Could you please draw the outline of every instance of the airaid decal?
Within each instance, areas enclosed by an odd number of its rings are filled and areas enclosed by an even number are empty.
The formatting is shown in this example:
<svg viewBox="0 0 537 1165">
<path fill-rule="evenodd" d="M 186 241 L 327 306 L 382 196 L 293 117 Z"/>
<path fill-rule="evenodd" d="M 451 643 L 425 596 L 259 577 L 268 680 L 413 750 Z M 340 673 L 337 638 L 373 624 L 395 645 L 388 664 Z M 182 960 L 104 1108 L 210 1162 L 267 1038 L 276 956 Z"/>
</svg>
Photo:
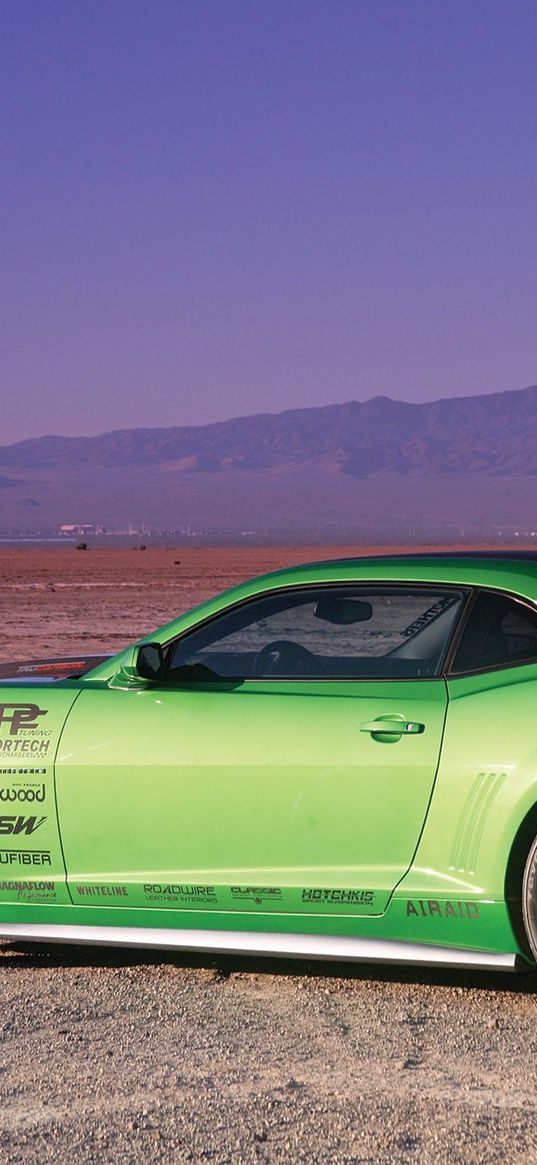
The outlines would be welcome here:
<svg viewBox="0 0 537 1165">
<path fill-rule="evenodd" d="M 4 834 L 17 835 L 23 833 L 27 835 L 33 834 L 48 818 L 33 816 L 28 817 L 11 815 L 0 815 L 0 835 Z"/>
<path fill-rule="evenodd" d="M 45 716 L 48 710 L 40 708 L 37 704 L 31 703 L 0 703 L 0 726 L 4 723 L 10 725 L 10 736 L 16 736 L 21 730 L 38 728 L 38 717 Z"/>
<path fill-rule="evenodd" d="M 325 889 L 310 888 L 302 890 L 302 901 L 331 904 L 343 904 L 350 905 L 369 906 L 373 904 L 375 896 L 374 892 L 369 890 L 339 889 Z"/>
<path fill-rule="evenodd" d="M 479 920 L 480 916 L 479 906 L 475 902 L 443 900 L 420 900 L 407 900 L 406 913 L 408 917 L 425 917 L 460 918 L 471 921 Z"/>
</svg>

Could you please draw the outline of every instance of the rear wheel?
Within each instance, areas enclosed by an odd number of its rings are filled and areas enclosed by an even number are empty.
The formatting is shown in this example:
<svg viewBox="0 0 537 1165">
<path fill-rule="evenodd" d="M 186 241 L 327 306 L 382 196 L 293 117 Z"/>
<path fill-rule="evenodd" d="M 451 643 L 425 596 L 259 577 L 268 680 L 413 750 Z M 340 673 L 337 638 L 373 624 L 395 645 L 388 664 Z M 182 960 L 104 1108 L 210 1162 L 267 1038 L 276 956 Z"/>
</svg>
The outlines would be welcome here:
<svg viewBox="0 0 537 1165">
<path fill-rule="evenodd" d="M 529 851 L 524 870 L 522 889 L 522 910 L 525 932 L 533 957 L 537 962 L 537 836 Z"/>
</svg>

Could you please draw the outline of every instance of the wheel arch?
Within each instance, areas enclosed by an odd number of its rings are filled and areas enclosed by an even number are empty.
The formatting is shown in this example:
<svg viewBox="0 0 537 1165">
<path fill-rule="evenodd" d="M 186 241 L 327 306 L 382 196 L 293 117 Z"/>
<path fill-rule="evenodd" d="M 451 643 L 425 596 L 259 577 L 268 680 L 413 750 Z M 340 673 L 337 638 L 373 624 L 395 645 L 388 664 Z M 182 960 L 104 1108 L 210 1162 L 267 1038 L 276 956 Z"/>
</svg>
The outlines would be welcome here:
<svg viewBox="0 0 537 1165">
<path fill-rule="evenodd" d="M 514 933 L 518 943 L 525 956 L 533 962 L 535 961 L 529 945 L 523 920 L 522 909 L 522 885 L 525 866 L 529 851 L 537 835 L 537 801 L 529 809 L 519 825 L 512 842 L 507 862 L 505 877 L 505 899 Z"/>
</svg>

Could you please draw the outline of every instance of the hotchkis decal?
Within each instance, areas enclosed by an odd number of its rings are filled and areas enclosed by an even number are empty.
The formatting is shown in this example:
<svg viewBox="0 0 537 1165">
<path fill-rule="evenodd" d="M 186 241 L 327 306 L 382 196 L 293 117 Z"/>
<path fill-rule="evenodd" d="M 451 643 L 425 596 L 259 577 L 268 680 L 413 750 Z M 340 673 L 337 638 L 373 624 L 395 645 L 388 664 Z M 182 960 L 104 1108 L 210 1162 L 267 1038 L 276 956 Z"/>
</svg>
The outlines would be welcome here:
<svg viewBox="0 0 537 1165">
<path fill-rule="evenodd" d="M 0 864 L 40 865 L 51 865 L 51 856 L 49 851 L 28 851 L 0 849 Z"/>
<path fill-rule="evenodd" d="M 254 887 L 250 886 L 232 886 L 230 889 L 231 897 L 237 900 L 252 900 L 256 905 L 260 905 L 267 901 L 280 901 L 282 894 L 281 888 Z"/>
<path fill-rule="evenodd" d="M 40 708 L 37 704 L 31 703 L 0 703 L 0 726 L 5 723 L 10 725 L 10 735 L 15 736 L 23 729 L 32 729 L 38 727 L 38 717 L 45 716 L 48 710 Z"/>
<path fill-rule="evenodd" d="M 0 815 L 0 834 L 8 834 L 17 835 L 23 833 L 27 835 L 35 832 L 46 820 L 45 816 L 40 817 L 32 816 L 28 817 L 12 815 Z"/>
<path fill-rule="evenodd" d="M 164 902 L 177 901 L 190 903 L 195 902 L 198 906 L 204 902 L 217 903 L 216 890 L 214 886 L 181 884 L 144 884 L 143 888 L 147 900 Z"/>
<path fill-rule="evenodd" d="M 126 897 L 128 894 L 128 887 L 120 885 L 90 885 L 80 884 L 76 886 L 76 891 L 79 895 L 84 896 L 111 897 Z"/>
<path fill-rule="evenodd" d="M 372 905 L 375 897 L 374 892 L 367 890 L 341 889 L 329 889 L 307 888 L 302 891 L 302 901 L 305 902 L 327 903 L 332 904 L 340 903 L 354 905 Z"/>
<path fill-rule="evenodd" d="M 45 784 L 33 785 L 26 784 L 17 784 L 10 788 L 6 788 L 0 787 L 0 802 L 16 802 L 14 801 L 29 803 L 33 802 L 42 803 L 45 799 Z"/>
<path fill-rule="evenodd" d="M 480 916 L 479 906 L 474 902 L 442 900 L 408 900 L 406 910 L 407 916 L 459 918 L 470 920 L 477 920 Z"/>
</svg>

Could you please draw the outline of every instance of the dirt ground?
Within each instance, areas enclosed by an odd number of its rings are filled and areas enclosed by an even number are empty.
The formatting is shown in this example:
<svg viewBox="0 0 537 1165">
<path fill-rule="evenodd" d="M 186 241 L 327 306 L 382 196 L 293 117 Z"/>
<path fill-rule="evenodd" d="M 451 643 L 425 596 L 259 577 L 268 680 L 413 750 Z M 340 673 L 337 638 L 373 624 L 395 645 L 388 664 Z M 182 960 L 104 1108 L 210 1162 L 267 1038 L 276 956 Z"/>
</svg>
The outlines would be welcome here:
<svg viewBox="0 0 537 1165">
<path fill-rule="evenodd" d="M 537 1162 L 537 1075 L 536 976 L 486 975 L 215 958 L 71 947 L 25 946 L 1 943 L 0 1161 L 13 1165 L 131 1165 L 135 1163 L 250 1165 L 322 1162 L 346 1165 L 445 1165 Z M 1 660 L 70 652 L 115 650 L 199 600 L 249 575 L 310 558 L 330 558 L 331 549 L 72 551 L 0 551 Z"/>
</svg>

